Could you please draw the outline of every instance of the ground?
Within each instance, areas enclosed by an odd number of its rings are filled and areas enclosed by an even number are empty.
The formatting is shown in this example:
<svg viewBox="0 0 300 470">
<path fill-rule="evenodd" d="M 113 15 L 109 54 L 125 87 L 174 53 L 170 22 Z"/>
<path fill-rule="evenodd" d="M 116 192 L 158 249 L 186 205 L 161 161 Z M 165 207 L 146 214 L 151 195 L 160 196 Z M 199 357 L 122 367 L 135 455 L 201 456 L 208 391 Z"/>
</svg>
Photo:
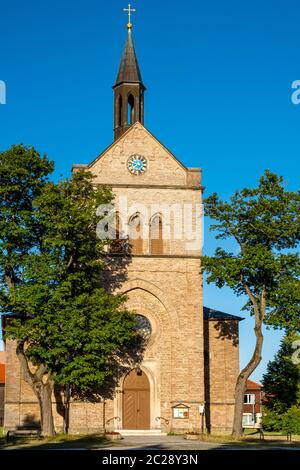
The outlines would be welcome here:
<svg viewBox="0 0 300 470">
<path fill-rule="evenodd" d="M 155 450 L 159 451 L 172 450 L 240 450 L 262 450 L 269 449 L 300 450 L 300 437 L 290 444 L 284 438 L 274 437 L 261 443 L 256 437 L 247 437 L 247 439 L 242 441 L 234 441 L 229 437 L 209 437 L 209 440 L 193 441 L 185 440 L 183 436 L 175 436 L 127 436 L 122 440 L 114 443 L 107 441 L 101 436 L 56 436 L 54 439 L 32 440 L 25 443 L 23 439 L 16 442 L 11 442 L 7 444 L 5 439 L 0 437 L 0 450 L 29 449 L 36 450 L 45 449 L 50 450 L 65 449 L 82 450 L 86 449 L 105 450 Z"/>
</svg>

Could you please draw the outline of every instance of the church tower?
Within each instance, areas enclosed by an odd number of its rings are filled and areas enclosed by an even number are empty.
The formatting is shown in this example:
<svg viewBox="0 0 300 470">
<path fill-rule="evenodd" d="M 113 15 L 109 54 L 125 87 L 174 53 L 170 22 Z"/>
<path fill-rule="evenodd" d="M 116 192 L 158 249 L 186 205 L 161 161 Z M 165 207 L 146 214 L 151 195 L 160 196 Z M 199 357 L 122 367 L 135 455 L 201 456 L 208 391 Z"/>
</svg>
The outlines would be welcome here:
<svg viewBox="0 0 300 470">
<path fill-rule="evenodd" d="M 115 85 L 113 86 L 114 94 L 114 136 L 115 140 L 125 133 L 130 126 L 137 122 L 144 124 L 144 93 L 146 89 L 143 83 L 141 74 L 134 46 L 132 35 L 132 25 L 129 19 L 128 27 L 128 34 L 127 39 Z M 136 10 L 132 10 L 129 4 L 130 12 Z"/>
</svg>

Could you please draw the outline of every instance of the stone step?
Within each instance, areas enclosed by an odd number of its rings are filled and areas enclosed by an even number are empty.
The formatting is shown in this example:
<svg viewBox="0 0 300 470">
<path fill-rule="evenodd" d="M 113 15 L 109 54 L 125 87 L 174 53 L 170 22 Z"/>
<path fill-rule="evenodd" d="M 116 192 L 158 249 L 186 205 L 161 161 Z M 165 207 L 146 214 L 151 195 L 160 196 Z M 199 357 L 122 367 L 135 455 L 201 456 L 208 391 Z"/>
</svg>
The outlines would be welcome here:
<svg viewBox="0 0 300 470">
<path fill-rule="evenodd" d="M 114 430 L 118 432 L 123 436 L 165 436 L 168 434 L 166 433 L 162 433 L 162 431 L 158 429 L 153 429 L 155 430 Z"/>
</svg>

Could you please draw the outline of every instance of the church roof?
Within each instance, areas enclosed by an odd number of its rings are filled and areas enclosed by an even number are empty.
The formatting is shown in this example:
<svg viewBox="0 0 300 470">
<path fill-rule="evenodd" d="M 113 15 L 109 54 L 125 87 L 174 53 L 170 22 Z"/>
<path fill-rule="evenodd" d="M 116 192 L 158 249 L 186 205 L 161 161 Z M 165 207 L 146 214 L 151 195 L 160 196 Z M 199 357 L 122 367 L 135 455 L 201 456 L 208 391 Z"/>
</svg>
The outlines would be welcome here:
<svg viewBox="0 0 300 470">
<path fill-rule="evenodd" d="M 225 320 L 240 321 L 244 320 L 244 318 L 226 313 L 216 310 L 209 308 L 205 307 L 203 308 L 204 312 L 204 319 L 207 320 Z"/>
<path fill-rule="evenodd" d="M 137 58 L 132 37 L 132 33 L 131 30 L 128 30 L 128 35 L 120 66 L 118 74 L 115 85 L 115 87 L 120 84 L 125 82 L 132 83 L 136 83 L 143 84 L 142 78 Z"/>
</svg>

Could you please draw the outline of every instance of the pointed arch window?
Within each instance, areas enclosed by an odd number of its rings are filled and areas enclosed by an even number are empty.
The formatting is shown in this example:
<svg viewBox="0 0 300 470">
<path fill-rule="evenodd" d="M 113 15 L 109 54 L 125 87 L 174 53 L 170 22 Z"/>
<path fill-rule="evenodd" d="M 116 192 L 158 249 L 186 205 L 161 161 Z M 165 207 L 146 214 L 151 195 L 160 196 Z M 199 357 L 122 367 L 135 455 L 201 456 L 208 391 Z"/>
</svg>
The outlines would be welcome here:
<svg viewBox="0 0 300 470">
<path fill-rule="evenodd" d="M 123 99 L 121 95 L 120 95 L 118 99 L 117 120 L 117 126 L 120 127 L 122 126 L 123 107 Z"/>
<path fill-rule="evenodd" d="M 143 240 L 142 236 L 143 232 L 142 227 L 142 222 L 141 218 L 139 214 L 136 214 L 130 218 L 129 223 L 129 243 L 131 247 L 131 252 L 133 255 L 142 254 L 143 250 Z"/>
<path fill-rule="evenodd" d="M 125 249 L 124 239 L 123 239 L 121 231 L 121 222 L 119 213 L 116 213 L 115 218 L 115 237 L 113 241 L 112 239 L 110 246 L 110 250 L 109 250 L 111 254 L 120 254 L 124 253 Z"/>
<path fill-rule="evenodd" d="M 157 215 L 152 218 L 150 225 L 150 251 L 152 255 L 162 255 L 163 253 L 163 230 L 162 217 L 159 215 Z"/>
<path fill-rule="evenodd" d="M 134 121 L 134 113 L 135 101 L 134 96 L 130 93 L 128 97 L 128 102 L 127 117 L 127 121 L 128 125 L 132 125 Z"/>
</svg>

